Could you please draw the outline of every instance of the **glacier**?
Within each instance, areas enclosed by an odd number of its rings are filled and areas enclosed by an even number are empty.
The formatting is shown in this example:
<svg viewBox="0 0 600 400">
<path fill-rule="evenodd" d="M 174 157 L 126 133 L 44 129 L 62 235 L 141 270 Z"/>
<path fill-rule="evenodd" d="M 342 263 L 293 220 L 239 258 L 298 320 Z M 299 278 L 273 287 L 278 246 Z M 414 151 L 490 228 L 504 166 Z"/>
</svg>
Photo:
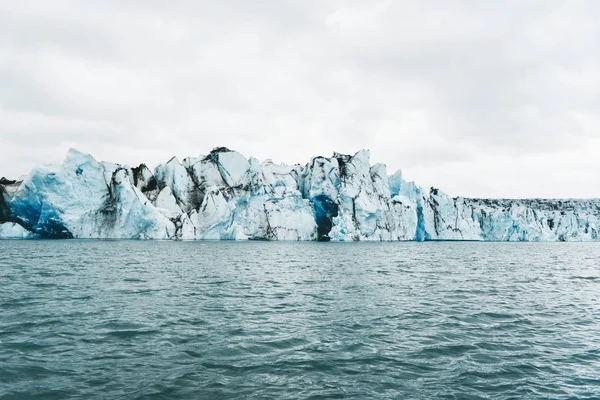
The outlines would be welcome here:
<svg viewBox="0 0 600 400">
<path fill-rule="evenodd" d="M 175 157 L 151 170 L 144 164 L 134 167 L 95 160 L 91 155 L 71 149 L 62 164 L 38 166 L 21 180 L 0 179 L 0 238 L 94 238 L 127 239 L 234 240 L 405 241 L 461 240 L 478 241 L 599 241 L 600 199 L 482 199 L 451 197 L 436 188 L 426 190 L 404 179 L 400 170 L 388 176 L 385 164 L 370 164 L 370 152 L 362 149 L 353 155 L 335 153 L 330 157 L 314 157 L 305 165 L 286 165 L 249 158 L 221 146 L 207 154 L 180 160 Z"/>
</svg>

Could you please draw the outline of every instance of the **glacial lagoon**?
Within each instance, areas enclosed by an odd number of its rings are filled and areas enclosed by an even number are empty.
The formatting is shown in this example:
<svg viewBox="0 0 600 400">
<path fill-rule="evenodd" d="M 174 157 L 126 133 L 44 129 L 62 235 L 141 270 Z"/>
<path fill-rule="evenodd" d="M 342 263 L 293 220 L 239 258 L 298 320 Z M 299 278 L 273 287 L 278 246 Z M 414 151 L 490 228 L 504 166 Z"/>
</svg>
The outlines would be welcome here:
<svg viewBox="0 0 600 400">
<path fill-rule="evenodd" d="M 519 398 L 600 398 L 600 243 L 510 243 L 446 242 L 354 243 L 280 242 L 34 240 L 0 242 L 0 399 L 128 398 L 211 399 L 269 398 L 290 399 L 331 398 L 494 399 Z"/>
</svg>

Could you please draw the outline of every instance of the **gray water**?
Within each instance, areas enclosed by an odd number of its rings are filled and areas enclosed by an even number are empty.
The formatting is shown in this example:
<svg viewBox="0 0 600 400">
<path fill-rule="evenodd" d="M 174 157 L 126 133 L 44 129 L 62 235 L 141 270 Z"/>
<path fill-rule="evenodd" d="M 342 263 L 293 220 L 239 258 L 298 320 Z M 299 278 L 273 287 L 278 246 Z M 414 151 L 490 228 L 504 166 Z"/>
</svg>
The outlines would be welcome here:
<svg viewBox="0 0 600 400">
<path fill-rule="evenodd" d="M 0 241 L 0 399 L 124 398 L 189 398 L 212 399 L 249 398 L 412 398 L 417 399 L 600 398 L 600 244 L 547 243 L 351 243 L 202 242 L 72 241 Z"/>
</svg>

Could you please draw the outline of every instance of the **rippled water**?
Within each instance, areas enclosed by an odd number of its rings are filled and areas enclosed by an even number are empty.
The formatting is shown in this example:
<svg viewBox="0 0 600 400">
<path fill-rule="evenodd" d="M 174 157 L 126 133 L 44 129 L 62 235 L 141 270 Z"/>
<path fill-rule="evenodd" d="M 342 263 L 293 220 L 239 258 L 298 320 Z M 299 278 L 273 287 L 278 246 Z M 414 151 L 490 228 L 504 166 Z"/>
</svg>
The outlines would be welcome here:
<svg viewBox="0 0 600 400">
<path fill-rule="evenodd" d="M 550 243 L 325 243 L 211 242 L 73 241 L 0 241 L 0 398 L 299 398 L 457 398 L 600 398 L 600 244 Z"/>
</svg>

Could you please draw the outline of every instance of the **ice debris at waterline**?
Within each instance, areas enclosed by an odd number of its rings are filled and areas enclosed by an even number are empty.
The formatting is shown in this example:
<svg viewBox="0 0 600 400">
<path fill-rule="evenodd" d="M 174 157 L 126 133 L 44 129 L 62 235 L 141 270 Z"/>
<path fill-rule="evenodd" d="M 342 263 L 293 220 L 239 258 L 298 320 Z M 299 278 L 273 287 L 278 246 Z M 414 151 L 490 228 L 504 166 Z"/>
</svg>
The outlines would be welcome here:
<svg viewBox="0 0 600 400">
<path fill-rule="evenodd" d="M 600 200 L 499 200 L 452 198 L 437 189 L 423 190 L 412 182 L 405 181 L 399 171 L 388 177 L 384 164 L 370 165 L 369 152 L 363 149 L 352 156 L 335 153 L 332 157 L 313 157 L 307 165 L 277 165 L 270 161 L 261 162 L 225 148 L 216 148 L 206 156 L 185 158 L 181 163 L 176 157 L 152 171 L 143 164 L 133 168 L 96 160 L 90 155 L 70 149 L 63 164 L 37 167 L 23 181 L 0 180 L 0 238 L 89 238 L 321 240 L 349 241 L 366 240 L 386 241 L 405 240 L 572 241 L 597 241 L 600 222 Z"/>
</svg>

